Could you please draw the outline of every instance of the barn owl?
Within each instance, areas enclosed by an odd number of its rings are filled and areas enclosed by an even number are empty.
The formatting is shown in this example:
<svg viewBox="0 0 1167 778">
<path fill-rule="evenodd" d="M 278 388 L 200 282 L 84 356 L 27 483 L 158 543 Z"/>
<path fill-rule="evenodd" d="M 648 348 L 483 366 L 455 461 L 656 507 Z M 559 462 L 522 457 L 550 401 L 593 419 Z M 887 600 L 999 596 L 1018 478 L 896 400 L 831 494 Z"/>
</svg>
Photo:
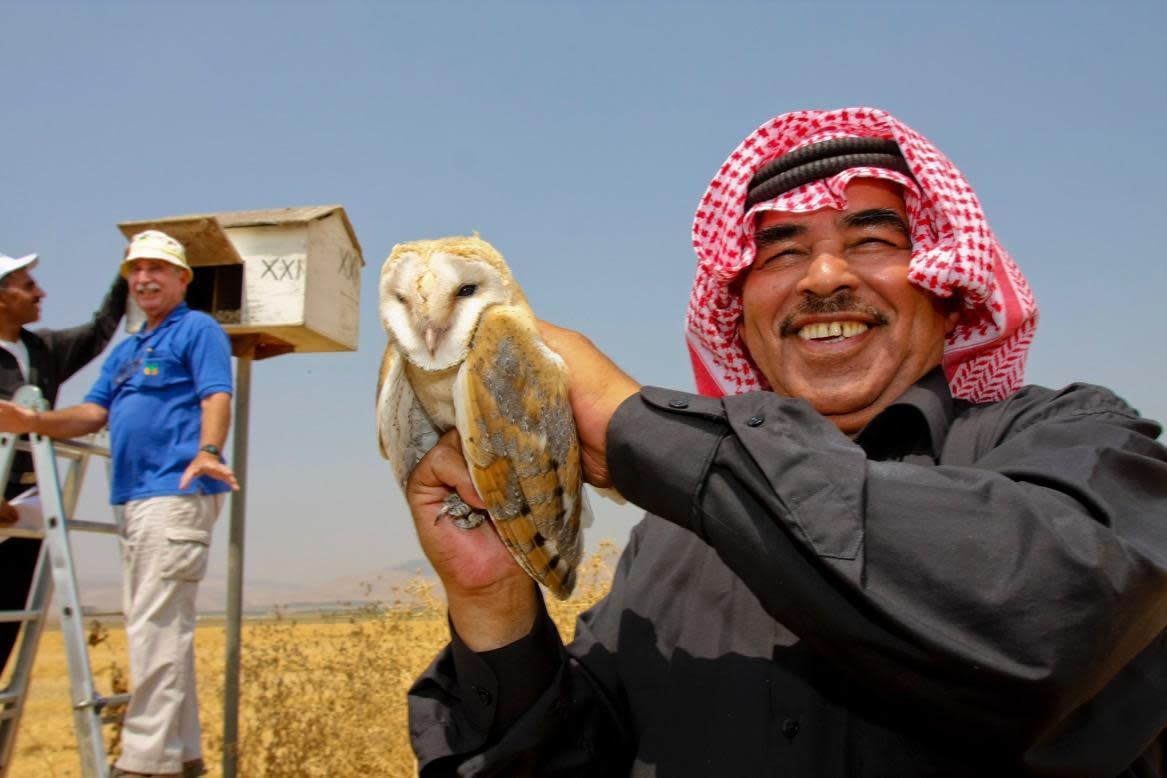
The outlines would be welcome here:
<svg viewBox="0 0 1167 778">
<path fill-rule="evenodd" d="M 565 363 L 541 341 L 533 312 L 500 253 L 475 235 L 397 244 L 382 267 L 380 282 L 380 316 L 388 337 L 377 390 L 377 420 L 381 453 L 390 461 L 402 489 L 417 462 L 449 427 L 457 427 L 472 480 L 505 546 L 524 569 L 560 599 L 571 593 L 581 552 L 582 526 L 590 522 L 590 511 L 582 486 L 579 446 L 568 397 Z M 472 528 L 483 520 L 454 493 L 439 515 L 449 515 L 458 527 Z"/>
</svg>

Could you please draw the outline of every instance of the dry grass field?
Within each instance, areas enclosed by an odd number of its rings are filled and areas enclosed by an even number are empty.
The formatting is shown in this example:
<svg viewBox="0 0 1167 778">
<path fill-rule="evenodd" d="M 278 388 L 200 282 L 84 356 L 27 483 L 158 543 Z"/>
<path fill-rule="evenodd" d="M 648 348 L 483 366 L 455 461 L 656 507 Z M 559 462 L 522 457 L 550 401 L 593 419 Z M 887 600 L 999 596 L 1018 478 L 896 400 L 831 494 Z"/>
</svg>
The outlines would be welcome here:
<svg viewBox="0 0 1167 778">
<path fill-rule="evenodd" d="M 286 615 L 244 623 L 241 682 L 239 775 L 249 778 L 304 776 L 415 776 L 416 767 L 408 741 L 405 695 L 414 678 L 427 666 L 446 639 L 446 612 L 433 583 L 417 578 L 393 601 L 338 615 L 298 619 Z M 32 691 L 18 738 L 10 778 L 64 778 L 81 776 L 70 711 L 64 649 L 59 632 L 50 629 L 43 637 L 34 672 Z M 223 624 L 203 624 L 196 631 L 198 674 L 205 754 L 212 777 L 220 774 L 224 636 Z M 607 592 L 616 548 L 607 542 L 582 567 L 576 594 L 566 604 L 548 599 L 548 606 L 565 639 L 570 639 L 576 615 Z M 96 628 L 89 655 L 102 693 L 123 682 L 126 638 L 120 628 Z M 107 727 L 106 747 L 116 752 L 116 733 Z"/>
</svg>

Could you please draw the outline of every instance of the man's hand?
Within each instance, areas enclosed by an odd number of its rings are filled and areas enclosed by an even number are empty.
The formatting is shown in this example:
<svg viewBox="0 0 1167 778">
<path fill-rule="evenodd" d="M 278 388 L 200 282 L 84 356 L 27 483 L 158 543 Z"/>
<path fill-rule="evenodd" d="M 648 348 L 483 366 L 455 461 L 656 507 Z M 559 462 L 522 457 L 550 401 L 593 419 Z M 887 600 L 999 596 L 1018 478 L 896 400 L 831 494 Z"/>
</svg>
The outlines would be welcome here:
<svg viewBox="0 0 1167 778">
<path fill-rule="evenodd" d="M 23 434 L 35 432 L 43 436 L 58 439 L 71 439 L 99 430 L 105 425 L 108 415 L 106 408 L 92 403 L 83 403 L 63 409 L 39 412 L 8 401 L 0 401 L 0 432 Z"/>
<path fill-rule="evenodd" d="M 0 525 L 5 524 L 10 524 L 14 523 L 19 519 L 19 515 L 16 509 L 8 501 L 0 499 Z"/>
<path fill-rule="evenodd" d="M 231 486 L 232 491 L 238 491 L 240 487 L 232 470 L 217 456 L 201 450 L 186 468 L 180 480 L 179 489 L 184 491 L 194 478 L 204 475 L 225 482 Z"/>
<path fill-rule="evenodd" d="M 486 509 L 472 484 L 456 430 L 449 430 L 417 464 L 406 485 L 406 495 L 423 551 L 438 573 L 447 594 L 450 617 L 459 636 L 472 650 L 483 651 L 506 645 L 526 635 L 534 622 L 537 605 L 535 584 L 510 556 L 490 520 L 471 530 L 458 529 L 449 517 L 438 515 L 446 500 L 455 491 L 471 508 Z"/>
<path fill-rule="evenodd" d="M 593 345 L 589 339 L 577 332 L 539 321 L 539 331 L 545 343 L 567 363 L 570 383 L 569 397 L 582 449 L 582 461 L 585 480 L 594 486 L 604 488 L 612 486 L 606 459 L 606 445 L 608 425 L 617 408 L 625 399 L 639 391 L 640 385 Z"/>
<path fill-rule="evenodd" d="M 37 417 L 37 412 L 24 406 L 18 405 L 9 401 L 0 401 L 0 432 L 6 432 L 18 434 L 26 434 L 32 431 Z"/>
</svg>

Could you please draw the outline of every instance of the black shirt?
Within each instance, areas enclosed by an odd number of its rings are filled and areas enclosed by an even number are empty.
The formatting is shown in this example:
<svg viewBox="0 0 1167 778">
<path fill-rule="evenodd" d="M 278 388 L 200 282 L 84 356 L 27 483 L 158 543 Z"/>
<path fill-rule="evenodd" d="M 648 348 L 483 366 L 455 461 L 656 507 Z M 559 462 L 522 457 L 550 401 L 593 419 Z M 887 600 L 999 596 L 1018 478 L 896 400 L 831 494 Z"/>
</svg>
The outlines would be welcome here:
<svg viewBox="0 0 1167 778">
<path fill-rule="evenodd" d="M 648 387 L 621 406 L 609 429 L 609 465 L 621 493 L 652 513 L 632 531 L 609 596 L 580 618 L 574 643 L 564 649 L 544 613 L 524 641 L 477 655 L 454 639 L 411 690 L 411 732 L 423 774 L 749 776 L 1166 775 L 1163 731 L 1167 721 L 1167 451 L 1155 440 L 1160 430 L 1104 388 L 1076 384 L 1059 392 L 1030 386 L 1001 403 L 974 405 L 952 399 L 942 374 L 935 370 L 879 416 L 853 442 L 804 402 L 761 392 L 715 400 Z"/>
<path fill-rule="evenodd" d="M 15 357 L 5 349 L 0 349 L 0 399 L 10 400 L 18 388 L 28 383 L 39 387 L 50 407 L 55 405 L 61 384 L 100 354 L 114 334 L 126 308 L 128 285 L 120 276 L 114 280 L 100 306 L 89 322 L 71 328 L 59 329 L 21 330 L 20 336 L 28 351 L 28 378 L 23 375 Z M 32 461 L 28 452 L 17 452 L 5 496 L 9 498 L 22 491 L 31 483 Z"/>
</svg>

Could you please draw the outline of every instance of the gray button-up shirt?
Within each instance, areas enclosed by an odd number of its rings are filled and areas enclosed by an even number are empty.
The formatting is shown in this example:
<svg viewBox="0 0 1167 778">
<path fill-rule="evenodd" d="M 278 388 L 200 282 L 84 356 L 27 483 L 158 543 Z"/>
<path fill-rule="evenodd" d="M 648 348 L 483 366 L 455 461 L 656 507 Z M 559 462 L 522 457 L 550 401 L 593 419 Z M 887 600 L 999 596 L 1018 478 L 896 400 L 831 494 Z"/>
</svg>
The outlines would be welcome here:
<svg viewBox="0 0 1167 778">
<path fill-rule="evenodd" d="M 476 655 L 454 638 L 411 692 L 411 728 L 423 775 L 464 774 L 695 776 L 1167 775 L 1163 730 L 1167 721 L 1167 451 L 1155 439 L 1161 431 L 1104 388 L 1078 384 L 1059 391 L 1030 386 L 1001 403 L 974 405 L 951 398 L 941 372 L 935 370 L 851 440 L 804 402 L 759 392 L 716 400 L 648 387 L 621 407 L 609 430 L 609 463 L 620 492 L 652 513 L 633 530 L 609 596 L 580 619 L 575 640 L 565 649 L 544 615 L 524 641 Z"/>
</svg>

